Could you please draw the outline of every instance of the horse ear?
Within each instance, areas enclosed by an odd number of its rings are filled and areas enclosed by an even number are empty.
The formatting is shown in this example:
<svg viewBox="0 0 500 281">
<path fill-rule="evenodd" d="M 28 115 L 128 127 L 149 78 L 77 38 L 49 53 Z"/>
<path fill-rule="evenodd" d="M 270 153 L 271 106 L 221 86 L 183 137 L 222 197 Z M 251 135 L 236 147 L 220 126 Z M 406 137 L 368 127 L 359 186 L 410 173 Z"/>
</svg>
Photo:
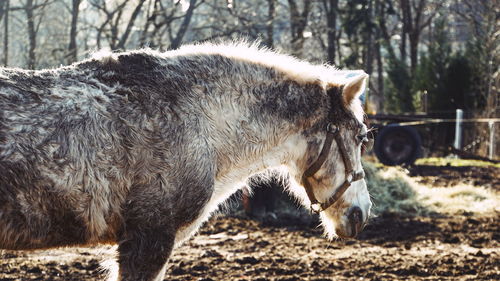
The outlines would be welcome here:
<svg viewBox="0 0 500 281">
<path fill-rule="evenodd" d="M 367 85 L 367 82 L 369 75 L 362 71 L 358 73 L 357 72 L 355 76 L 346 78 L 346 81 L 343 87 L 342 95 L 345 103 L 347 105 L 351 104 L 354 99 L 359 97 L 360 95 L 364 93 Z"/>
</svg>

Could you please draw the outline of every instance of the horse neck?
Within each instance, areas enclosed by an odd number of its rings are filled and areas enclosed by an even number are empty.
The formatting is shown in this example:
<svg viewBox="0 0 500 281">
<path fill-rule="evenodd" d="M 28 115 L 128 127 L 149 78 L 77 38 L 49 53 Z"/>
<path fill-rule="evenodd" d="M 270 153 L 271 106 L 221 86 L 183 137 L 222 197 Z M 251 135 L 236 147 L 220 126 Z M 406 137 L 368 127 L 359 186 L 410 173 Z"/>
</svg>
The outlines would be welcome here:
<svg viewBox="0 0 500 281">
<path fill-rule="evenodd" d="M 271 130 L 262 129 L 262 135 L 256 136 L 252 136 L 251 140 L 246 137 L 240 139 L 238 144 L 218 152 L 218 161 L 217 178 L 231 183 L 244 182 L 248 177 L 273 169 L 281 169 L 286 168 L 286 172 L 294 174 L 302 169 L 303 158 L 307 150 L 307 139 L 300 133 L 276 134 L 272 135 Z"/>
<path fill-rule="evenodd" d="M 308 142 L 305 131 L 310 131 L 313 124 L 318 122 L 326 110 L 319 106 L 315 108 L 312 104 L 320 102 L 322 98 L 316 97 L 316 101 L 310 102 L 306 99 L 295 99 L 291 101 L 289 95 L 276 92 L 274 103 L 279 105 L 275 112 L 265 108 L 269 104 L 262 100 L 270 97 L 268 95 L 252 96 L 251 102 L 235 103 L 218 108 L 217 113 L 210 118 L 217 128 L 221 123 L 219 136 L 216 152 L 218 160 L 217 176 L 229 178 L 233 180 L 243 180 L 256 173 L 279 167 L 286 167 L 291 174 L 296 174 L 303 170 L 305 165 L 308 147 Z M 296 95 L 303 94 L 308 89 L 301 89 L 295 84 Z M 318 90 L 316 94 L 320 94 Z"/>
</svg>

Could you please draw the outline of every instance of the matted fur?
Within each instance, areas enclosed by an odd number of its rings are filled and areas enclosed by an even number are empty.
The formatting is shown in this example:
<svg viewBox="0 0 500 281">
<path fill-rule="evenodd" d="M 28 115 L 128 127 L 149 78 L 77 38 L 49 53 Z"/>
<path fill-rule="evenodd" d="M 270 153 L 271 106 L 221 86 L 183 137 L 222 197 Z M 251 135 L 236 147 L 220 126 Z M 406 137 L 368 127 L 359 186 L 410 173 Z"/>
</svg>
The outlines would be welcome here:
<svg viewBox="0 0 500 281">
<path fill-rule="evenodd" d="M 326 65 L 315 65 L 243 43 L 191 45 L 165 53 L 147 50 L 97 55 L 93 58 L 58 69 L 36 71 L 0 69 L 0 248 L 27 249 L 98 243 L 118 243 L 119 279 L 124 280 L 151 280 L 163 277 L 164 265 L 173 247 L 191 236 L 220 204 L 241 187 L 248 177 L 271 168 L 281 167 L 290 174 L 291 192 L 305 204 L 309 203 L 307 197 L 299 184 L 301 174 L 318 154 L 327 122 L 334 122 L 342 128 L 348 149 L 357 169 L 361 169 L 357 135 L 366 129 L 361 124 L 362 110 L 355 96 L 347 98 L 342 96 L 342 88 L 349 87 L 349 81 L 334 68 Z M 340 226 L 345 207 L 361 205 L 367 216 L 371 205 L 363 182 L 352 187 L 324 218 L 331 237 Z M 334 148 L 330 159 L 318 173 L 316 191 L 318 199 L 327 198 L 344 179 L 343 166 Z"/>
</svg>

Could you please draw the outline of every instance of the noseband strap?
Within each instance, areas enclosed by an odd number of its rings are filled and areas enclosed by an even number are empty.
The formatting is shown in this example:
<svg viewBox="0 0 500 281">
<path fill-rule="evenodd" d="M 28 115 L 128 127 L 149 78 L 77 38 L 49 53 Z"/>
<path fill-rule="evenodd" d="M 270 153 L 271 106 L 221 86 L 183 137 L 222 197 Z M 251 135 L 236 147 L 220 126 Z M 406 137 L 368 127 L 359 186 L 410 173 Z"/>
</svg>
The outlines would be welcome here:
<svg viewBox="0 0 500 281">
<path fill-rule="evenodd" d="M 350 186 L 352 182 L 363 179 L 364 177 L 364 171 L 354 172 L 351 160 L 347 152 L 345 145 L 341 136 L 339 128 L 329 122 L 327 129 L 327 135 L 321 151 L 315 162 L 314 161 L 303 174 L 302 179 L 302 183 L 311 203 L 311 210 L 316 213 L 326 210 L 340 198 Z M 314 176 L 314 175 L 322 166 L 326 160 L 329 154 L 333 140 L 335 140 L 339 149 L 341 156 L 343 160 L 346 174 L 346 178 L 344 182 L 334 193 L 326 202 L 321 203 L 316 198 L 311 184 L 309 178 Z"/>
</svg>

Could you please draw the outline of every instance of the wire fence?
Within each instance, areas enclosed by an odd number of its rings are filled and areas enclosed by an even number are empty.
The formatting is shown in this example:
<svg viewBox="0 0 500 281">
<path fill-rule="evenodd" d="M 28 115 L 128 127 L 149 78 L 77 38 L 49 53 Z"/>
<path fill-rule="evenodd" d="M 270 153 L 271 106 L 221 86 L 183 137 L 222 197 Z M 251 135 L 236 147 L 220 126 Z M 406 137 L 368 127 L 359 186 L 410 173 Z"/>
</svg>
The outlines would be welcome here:
<svg viewBox="0 0 500 281">
<path fill-rule="evenodd" d="M 482 118 L 478 112 L 464 112 L 461 122 L 461 138 L 459 146 L 456 148 L 468 154 L 474 155 L 495 160 L 500 160 L 500 143 L 500 118 Z M 398 124 L 404 126 L 411 126 L 416 128 L 421 134 L 424 148 L 424 156 L 444 156 L 450 153 L 449 148 L 453 146 L 456 140 L 456 124 L 457 120 L 451 112 L 442 112 L 444 113 L 416 116 L 398 116 L 399 120 Z"/>
</svg>

